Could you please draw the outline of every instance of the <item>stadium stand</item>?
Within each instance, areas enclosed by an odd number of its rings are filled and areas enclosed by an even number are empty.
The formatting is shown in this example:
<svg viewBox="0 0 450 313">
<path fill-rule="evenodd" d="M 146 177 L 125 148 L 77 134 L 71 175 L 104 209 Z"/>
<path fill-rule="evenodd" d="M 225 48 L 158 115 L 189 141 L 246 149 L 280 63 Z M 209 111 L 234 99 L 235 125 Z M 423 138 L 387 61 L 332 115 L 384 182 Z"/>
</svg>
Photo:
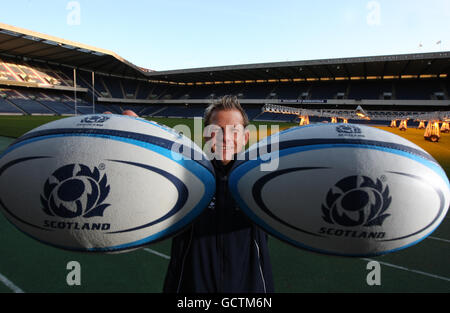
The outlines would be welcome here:
<svg viewBox="0 0 450 313">
<path fill-rule="evenodd" d="M 269 95 L 272 90 L 275 86 L 272 84 L 267 83 L 264 83 L 260 84 L 251 84 L 247 86 L 243 86 L 245 87 L 241 90 L 242 96 L 241 98 L 246 99 L 264 99 L 268 98 Z"/>
<path fill-rule="evenodd" d="M 285 122 L 295 122 L 297 119 L 298 118 L 293 115 L 281 114 L 265 112 L 258 117 L 253 119 L 253 120 L 258 121 L 266 121 Z"/>
<path fill-rule="evenodd" d="M 151 88 L 149 84 L 141 81 L 137 84 L 137 94 L 136 99 L 144 100 L 148 98 L 150 94 Z"/>
<path fill-rule="evenodd" d="M 215 98 L 218 92 L 219 87 L 211 86 L 194 86 L 186 92 L 188 94 L 190 99 L 210 99 Z M 231 95 L 231 90 L 230 93 Z"/>
<path fill-rule="evenodd" d="M 241 84 L 224 84 L 220 85 L 216 85 L 212 93 L 210 94 L 210 98 L 219 98 L 229 94 L 229 95 L 233 95 L 238 97 L 240 99 L 244 98 L 244 91 L 245 85 Z M 261 95 L 261 99 L 265 99 L 262 97 Z"/>
<path fill-rule="evenodd" d="M 226 95 L 235 95 L 240 99 L 250 119 L 264 120 L 291 121 L 294 116 L 261 112 L 261 107 L 267 103 L 281 103 L 285 100 L 293 100 L 293 107 L 321 108 L 355 107 L 362 104 L 365 108 L 390 108 L 394 105 L 408 110 L 412 108 L 424 110 L 448 109 L 450 105 L 449 95 L 450 87 L 450 52 L 289 62 L 231 66 L 167 71 L 151 71 L 136 66 L 112 52 L 16 28 L 2 24 L 0 31 L 0 114 L 33 114 L 66 115 L 75 114 L 75 96 L 79 114 L 110 111 L 119 114 L 124 110 L 130 109 L 143 116 L 168 116 L 191 117 L 202 116 L 205 106 L 213 100 Z M 75 71 L 77 86 L 73 86 Z M 92 87 L 92 72 L 96 81 Z"/>
<path fill-rule="evenodd" d="M 124 79 L 122 82 L 124 93 L 125 98 L 130 99 L 136 99 L 136 91 L 138 84 L 136 84 L 136 82 L 130 80 Z"/>
<path fill-rule="evenodd" d="M 16 77 L 14 77 L 14 74 L 8 69 L 6 64 L 3 63 L 5 62 L 0 61 L 0 79 L 4 81 L 4 80 L 11 81 L 17 81 Z"/>
<path fill-rule="evenodd" d="M 37 114 L 41 115 L 42 114 L 46 115 L 51 114 L 55 114 L 55 112 L 42 105 L 38 102 L 34 100 L 34 95 L 30 94 L 25 91 L 21 90 L 22 91 L 10 89 L 2 89 L 1 91 L 5 94 L 9 102 L 13 104 L 21 110 L 28 114 Z"/>
<path fill-rule="evenodd" d="M 152 84 L 150 87 L 150 91 L 148 95 L 145 99 L 155 100 L 158 99 L 163 99 L 163 95 L 167 95 L 168 86 L 165 84 L 160 85 L 156 84 Z"/>
<path fill-rule="evenodd" d="M 118 78 L 110 77 L 107 78 L 103 77 L 98 77 L 97 79 L 103 81 L 108 90 L 110 95 L 114 98 L 118 98 L 119 99 L 124 98 L 124 94 L 122 88 L 120 80 Z"/>
<path fill-rule="evenodd" d="M 324 82 L 317 82 L 313 83 L 309 92 L 310 96 L 309 100 L 310 99 L 337 99 L 339 93 L 344 95 L 343 99 L 347 95 L 348 83 L 347 81 L 343 82 L 330 82 L 326 81 Z"/>
<path fill-rule="evenodd" d="M 48 78 L 49 83 L 52 85 L 58 85 L 68 87 L 72 87 L 73 85 L 73 75 L 72 78 L 66 76 L 63 71 L 62 71 L 56 67 L 53 68 L 47 65 L 40 64 L 34 67 L 39 71 L 43 72 Z"/>
<path fill-rule="evenodd" d="M 186 118 L 203 117 L 203 115 L 205 107 L 201 106 L 189 106 L 185 105 L 183 106 L 168 106 L 163 109 L 156 112 L 151 115 L 151 116 L 158 117 L 163 117 L 182 118 Z"/>
<path fill-rule="evenodd" d="M 278 84 L 274 90 L 273 91 L 275 98 L 284 99 L 301 99 L 302 95 L 305 94 L 309 94 L 309 90 L 310 86 L 309 84 L 289 83 L 285 83 L 281 84 Z"/>
<path fill-rule="evenodd" d="M 384 93 L 392 93 L 392 82 L 386 81 L 373 81 L 369 82 L 365 81 L 353 81 L 350 83 L 348 97 L 350 99 L 366 99 L 375 100 L 382 99 Z"/>
<path fill-rule="evenodd" d="M 76 76 L 77 80 L 77 85 L 78 85 L 89 90 L 87 91 L 92 93 L 93 88 L 92 87 L 92 73 L 90 73 L 83 71 L 78 71 Z M 107 91 L 104 87 L 102 82 L 100 80 L 96 80 L 95 83 L 95 87 L 94 89 L 96 98 L 97 97 L 101 97 L 104 95 L 109 97 L 109 95 Z M 73 70 L 69 69 L 64 69 L 66 75 L 71 74 L 73 78 L 73 71 Z M 71 81 L 73 87 L 73 79 Z"/>
<path fill-rule="evenodd" d="M 262 114 L 262 112 L 261 107 L 257 106 L 256 107 L 254 106 L 250 107 L 246 106 L 245 110 L 247 115 L 250 121 L 255 119 Z"/>
<path fill-rule="evenodd" d="M 5 79 L 12 82 L 39 84 L 45 86 L 70 86 L 67 82 L 58 75 L 58 71 L 53 70 L 45 67 L 36 63 L 30 62 L 25 62 L 18 60 L 14 60 L 10 58 L 1 57 L 0 62 L 0 79 Z"/>
<path fill-rule="evenodd" d="M 23 115 L 25 112 L 7 100 L 0 98 L 0 112 L 3 114 L 16 114 Z"/>
<path fill-rule="evenodd" d="M 400 81 L 395 82 L 395 89 L 396 99 L 413 100 L 418 100 L 416 99 L 425 100 L 431 100 L 435 93 L 443 92 L 438 81 L 432 80 L 424 80 L 416 81 L 418 80 L 408 81 Z"/>
<path fill-rule="evenodd" d="M 54 98 L 50 97 L 47 95 L 43 94 L 43 97 L 38 99 L 39 102 L 47 107 L 53 111 L 58 115 L 70 115 L 74 113 L 74 109 L 71 108 L 67 105 L 59 101 L 56 97 Z"/>
<path fill-rule="evenodd" d="M 158 114 L 167 108 L 167 106 L 161 105 L 153 105 L 145 108 L 140 114 L 142 116 L 153 116 L 156 114 Z"/>
</svg>

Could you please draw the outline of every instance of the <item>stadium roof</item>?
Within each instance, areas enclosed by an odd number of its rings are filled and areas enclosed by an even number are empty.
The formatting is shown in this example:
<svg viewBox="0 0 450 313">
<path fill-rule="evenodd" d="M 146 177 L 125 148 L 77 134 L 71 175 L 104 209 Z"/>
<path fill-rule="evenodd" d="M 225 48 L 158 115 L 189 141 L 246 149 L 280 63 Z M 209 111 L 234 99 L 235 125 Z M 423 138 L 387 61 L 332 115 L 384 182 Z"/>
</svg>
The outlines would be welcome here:
<svg viewBox="0 0 450 313">
<path fill-rule="evenodd" d="M 66 40 L 32 31 L 0 23 L 0 55 L 19 57 L 65 65 L 85 70 L 138 78 L 145 78 L 145 74 L 148 70 L 140 68 L 124 59 L 113 52 L 106 50 Z"/>
<path fill-rule="evenodd" d="M 394 55 L 366 57 L 331 59 L 253 64 L 243 65 L 212 67 L 152 72 L 146 74 L 150 79 L 180 83 L 226 81 L 232 82 L 239 81 L 255 81 L 286 80 L 331 79 L 370 78 L 394 78 L 402 76 L 419 76 L 423 77 L 444 75 L 450 72 L 450 52 L 439 52 L 437 53 L 429 53 Z"/>
<path fill-rule="evenodd" d="M 162 71 L 154 71 L 139 67 L 110 51 L 12 26 L 0 22 L 0 55 L 25 58 L 63 65 L 96 72 L 134 78 L 147 79 L 151 81 L 182 84 L 225 82 L 258 82 L 316 80 L 383 78 L 447 77 L 450 71 L 450 52 L 443 52 L 363 57 L 267 63 L 224 66 Z"/>
</svg>

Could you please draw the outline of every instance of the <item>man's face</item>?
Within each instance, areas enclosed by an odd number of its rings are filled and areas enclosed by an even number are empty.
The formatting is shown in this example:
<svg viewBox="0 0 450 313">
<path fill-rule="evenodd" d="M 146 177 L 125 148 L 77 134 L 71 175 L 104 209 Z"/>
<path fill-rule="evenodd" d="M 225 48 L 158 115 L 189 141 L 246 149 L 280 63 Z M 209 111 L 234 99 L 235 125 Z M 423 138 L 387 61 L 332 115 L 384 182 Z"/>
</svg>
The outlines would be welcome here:
<svg viewBox="0 0 450 313">
<path fill-rule="evenodd" d="M 211 128 L 208 132 L 210 136 L 206 137 L 205 139 L 210 142 L 211 150 L 215 155 L 216 159 L 222 161 L 223 164 L 227 164 L 232 160 L 234 155 L 242 151 L 249 139 L 249 132 L 244 129 L 244 120 L 242 114 L 237 110 L 219 110 L 213 112 L 210 119 L 210 126 Z"/>
</svg>

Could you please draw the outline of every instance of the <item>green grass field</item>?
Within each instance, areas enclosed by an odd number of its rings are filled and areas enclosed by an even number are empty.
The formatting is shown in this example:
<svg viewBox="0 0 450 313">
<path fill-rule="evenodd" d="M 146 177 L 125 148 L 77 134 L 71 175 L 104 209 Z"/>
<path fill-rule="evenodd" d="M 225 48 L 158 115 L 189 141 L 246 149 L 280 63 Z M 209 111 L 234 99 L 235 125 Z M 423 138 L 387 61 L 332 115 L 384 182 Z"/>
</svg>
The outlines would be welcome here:
<svg viewBox="0 0 450 313">
<path fill-rule="evenodd" d="M 112 255 L 75 253 L 59 250 L 39 243 L 23 234 L 14 227 L 0 213 L 0 293 L 21 292 L 45 293 L 62 292 L 161 292 L 163 281 L 170 256 L 170 239 L 129 253 Z M 301 292 L 430 292 L 450 293 L 450 219 L 446 217 L 440 227 L 428 238 L 419 244 L 402 251 L 373 259 L 381 263 L 381 286 L 369 287 L 365 280 L 369 272 L 366 268 L 369 259 L 335 257 L 318 254 L 298 249 L 271 237 L 269 244 L 274 274 L 276 292 L 296 293 Z M 42 124 L 52 121 L 56 117 L 18 117 L 0 116 L 0 151 L 4 150 L 13 139 Z M 410 129 L 405 133 L 395 129 L 383 128 L 403 136 L 422 147 L 435 157 L 450 177 L 450 135 L 444 133 L 439 143 L 426 142 L 423 138 L 423 130 Z M 69 261 L 78 261 L 81 266 L 81 286 L 69 286 L 65 280 L 70 271 L 66 267 Z M 193 120 L 183 119 L 156 119 L 156 121 L 171 127 L 182 124 L 192 127 Z M 290 127 L 295 125 L 283 125 L 281 129 Z"/>
</svg>

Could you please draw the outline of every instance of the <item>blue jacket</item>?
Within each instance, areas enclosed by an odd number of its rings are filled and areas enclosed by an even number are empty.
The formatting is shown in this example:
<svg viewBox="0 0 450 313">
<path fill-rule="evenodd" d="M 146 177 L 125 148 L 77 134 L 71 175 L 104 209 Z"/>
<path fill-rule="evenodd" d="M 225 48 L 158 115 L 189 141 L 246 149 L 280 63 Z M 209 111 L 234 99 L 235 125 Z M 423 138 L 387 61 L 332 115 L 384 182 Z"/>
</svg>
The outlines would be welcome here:
<svg viewBox="0 0 450 313">
<path fill-rule="evenodd" d="M 268 248 L 268 236 L 248 219 L 237 206 L 230 193 L 228 186 L 228 174 L 234 162 L 224 166 L 221 162 L 213 161 L 216 175 L 216 195 L 206 209 L 194 222 L 189 228 L 172 240 L 171 260 L 168 269 L 164 285 L 164 292 L 170 293 L 274 293 L 273 280 Z"/>
</svg>

